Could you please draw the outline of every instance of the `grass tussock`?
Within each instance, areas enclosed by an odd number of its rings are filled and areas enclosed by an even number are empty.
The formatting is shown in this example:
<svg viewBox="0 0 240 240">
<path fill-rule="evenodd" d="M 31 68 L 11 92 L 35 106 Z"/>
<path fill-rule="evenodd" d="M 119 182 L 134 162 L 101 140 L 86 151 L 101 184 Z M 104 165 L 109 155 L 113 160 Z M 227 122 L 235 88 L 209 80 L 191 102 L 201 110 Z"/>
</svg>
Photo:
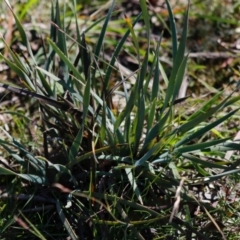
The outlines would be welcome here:
<svg viewBox="0 0 240 240">
<path fill-rule="evenodd" d="M 238 212 L 239 150 L 239 82 L 235 81 L 237 71 L 232 64 L 233 77 L 227 82 L 223 82 L 224 89 L 218 90 L 217 83 L 206 81 L 209 77 L 204 61 L 211 65 L 214 57 L 235 60 L 236 51 L 222 53 L 212 45 L 208 49 L 214 49 L 215 55 L 205 51 L 192 51 L 187 38 L 197 38 L 193 24 L 207 21 L 202 18 L 207 16 L 216 24 L 220 22 L 234 26 L 238 23 L 222 14 L 217 20 L 211 15 L 194 15 L 196 9 L 204 10 L 200 3 L 195 3 L 191 10 L 189 6 L 174 7 L 166 0 L 163 11 L 153 0 L 148 4 L 143 0 L 132 4 L 133 14 L 127 9 L 122 17 L 122 6 L 116 1 L 107 2 L 103 1 L 84 2 L 72 1 L 68 2 L 56 1 L 35 6 L 33 2 L 23 5 L 22 11 L 11 7 L 7 1 L 3 2 L 10 20 L 9 27 L 11 35 L 6 34 L 2 41 L 4 51 L 0 54 L 2 66 L 8 69 L 1 74 L 0 157 L 0 190 L 1 208 L 0 231 L 3 239 L 136 239 L 238 239 Z M 39 6 L 50 11 L 49 30 L 44 23 L 35 24 L 41 29 L 41 36 L 36 28 L 28 29 L 29 25 L 24 22 L 33 8 Z M 156 17 L 165 30 L 159 32 L 153 27 Z M 218 5 L 212 4 L 211 11 L 224 12 Z M 237 6 L 233 5 L 229 12 L 234 12 Z M 222 79 L 229 76 L 224 72 Z"/>
</svg>

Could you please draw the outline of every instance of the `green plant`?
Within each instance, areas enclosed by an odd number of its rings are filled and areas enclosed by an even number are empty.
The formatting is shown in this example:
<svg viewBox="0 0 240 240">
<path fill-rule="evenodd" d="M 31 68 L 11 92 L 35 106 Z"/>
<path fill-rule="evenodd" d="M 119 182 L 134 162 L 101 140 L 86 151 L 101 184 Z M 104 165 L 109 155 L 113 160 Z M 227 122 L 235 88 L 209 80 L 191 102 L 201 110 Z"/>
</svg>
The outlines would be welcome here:
<svg viewBox="0 0 240 240">
<path fill-rule="evenodd" d="M 62 237 L 69 236 L 73 239 L 109 238 L 118 239 L 124 235 L 124 239 L 149 239 L 169 236 L 183 238 L 194 236 L 203 239 L 208 239 L 205 229 L 197 226 L 199 222 L 209 219 L 224 238 L 220 225 L 219 212 L 210 204 L 202 203 L 189 189 L 193 186 L 213 182 L 231 174 L 239 172 L 237 158 L 230 161 L 221 159 L 227 151 L 240 151 L 239 141 L 221 137 L 217 139 L 209 137 L 218 125 L 229 119 L 238 112 L 239 108 L 233 109 L 222 116 L 216 115 L 223 109 L 238 101 L 240 97 L 232 97 L 239 87 L 221 101 L 224 90 L 217 93 L 193 113 L 185 113 L 186 109 L 178 107 L 177 103 L 191 101 L 186 97 L 178 99 L 179 90 L 183 80 L 188 59 L 185 50 L 188 28 L 188 8 L 184 19 L 183 28 L 179 43 L 173 14 L 169 2 L 166 0 L 171 28 L 173 65 L 170 76 L 167 75 L 159 58 L 161 42 L 161 36 L 156 44 L 151 65 L 149 63 L 151 46 L 148 8 L 144 0 L 140 0 L 142 12 L 133 22 L 129 17 L 125 18 L 128 28 L 115 49 L 109 62 L 105 62 L 102 55 L 107 27 L 114 9 L 115 0 L 113 1 L 106 16 L 92 24 L 82 33 L 79 28 L 75 0 L 73 5 L 76 39 L 71 38 L 67 33 L 70 27 L 65 21 L 65 12 L 61 12 L 58 1 L 52 7 L 52 25 L 50 35 L 47 41 L 47 54 L 37 59 L 33 53 L 24 28 L 12 10 L 21 38 L 29 53 L 29 58 L 26 62 L 6 44 L 12 60 L 1 56 L 22 81 L 25 89 L 1 83 L 1 86 L 15 93 L 34 98 L 38 101 L 43 144 L 43 153 L 35 155 L 1 126 L 1 131 L 8 138 L 0 140 L 1 147 L 9 154 L 11 160 L 18 165 L 14 168 L 0 166 L 0 174 L 12 176 L 11 182 L 16 181 L 16 188 L 21 192 L 20 183 L 27 184 L 30 192 L 29 200 L 44 201 L 54 204 L 64 228 Z M 117 59 L 130 35 L 140 69 L 128 76 L 118 66 Z M 147 39 L 147 48 L 143 56 L 134 27 L 140 18 L 144 20 Z M 103 24 L 97 43 L 91 50 L 86 40 L 88 34 L 97 24 Z M 119 112 L 113 107 L 112 98 L 114 94 L 119 94 L 127 101 L 123 110 Z M 48 238 L 31 221 L 24 217 L 31 232 L 43 239 Z M 40 188 L 45 189 L 47 197 L 42 199 L 33 192 Z M 203 210 L 203 214 L 193 218 L 193 211 L 199 205 Z M 136 80 L 130 91 L 126 87 L 126 83 L 131 76 Z M 46 224 L 42 229 L 49 227 L 48 233 L 56 234 L 58 229 Z M 114 87 L 111 78 L 114 74 L 122 78 Z M 165 92 L 159 84 L 160 74 L 163 78 L 166 88 Z M 7 222 L 3 229 L 2 235 L 13 222 Z M 44 212 L 42 218 L 47 218 L 49 213 Z M 88 234 L 82 229 L 89 229 Z M 43 65 L 41 59 L 46 58 Z M 72 53 L 78 52 L 75 57 Z"/>
</svg>

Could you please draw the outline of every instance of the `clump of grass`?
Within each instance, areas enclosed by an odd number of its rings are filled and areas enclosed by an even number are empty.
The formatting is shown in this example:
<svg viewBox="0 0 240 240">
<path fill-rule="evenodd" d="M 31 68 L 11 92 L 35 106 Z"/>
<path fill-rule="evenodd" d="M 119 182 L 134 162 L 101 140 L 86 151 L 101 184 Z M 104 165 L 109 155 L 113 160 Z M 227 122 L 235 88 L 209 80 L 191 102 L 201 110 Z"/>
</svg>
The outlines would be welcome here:
<svg viewBox="0 0 240 240">
<path fill-rule="evenodd" d="M 240 99 L 232 96 L 238 90 L 238 86 L 227 96 L 222 98 L 224 91 L 217 92 L 214 96 L 202 104 L 196 111 L 188 113 L 179 103 L 192 103 L 187 97 L 179 98 L 179 90 L 182 84 L 189 57 L 185 52 L 187 38 L 189 9 L 186 10 L 182 32 L 179 40 L 171 7 L 167 0 L 168 11 L 172 37 L 172 71 L 168 77 L 159 58 L 161 51 L 161 35 L 156 43 L 151 64 L 149 66 L 150 50 L 150 28 L 148 10 L 145 0 L 139 0 L 142 12 L 136 19 L 125 18 L 128 29 L 121 38 L 109 61 L 102 58 L 107 28 L 114 10 L 115 0 L 111 5 L 106 16 L 82 31 L 79 28 L 75 1 L 73 5 L 76 40 L 69 37 L 64 15 L 61 11 L 58 1 L 51 7 L 52 23 L 43 64 L 42 57 L 35 58 L 25 31 L 21 23 L 10 7 L 23 42 L 29 53 L 28 61 L 18 55 L 6 44 L 11 58 L 2 57 L 13 71 L 20 77 L 23 85 L 18 87 L 2 83 L 1 86 L 11 91 L 37 100 L 40 128 L 42 133 L 43 149 L 38 155 L 27 149 L 22 142 L 13 137 L 5 128 L 1 127 L 2 134 L 7 137 L 0 142 L 1 147 L 8 155 L 6 163 L 0 166 L 0 173 L 8 177 L 5 182 L 10 181 L 12 188 L 6 188 L 5 198 L 22 200 L 25 204 L 18 204 L 6 221 L 1 223 L 3 235 L 9 236 L 11 227 L 18 225 L 22 228 L 15 230 L 20 237 L 27 232 L 41 239 L 67 237 L 74 239 L 122 238 L 127 239 L 155 239 L 163 237 L 208 239 L 209 227 L 203 226 L 202 223 L 212 224 L 213 232 L 217 229 L 219 235 L 225 238 L 222 228 L 221 209 L 213 207 L 211 203 L 204 203 L 198 196 L 198 191 L 191 188 L 219 180 L 228 175 L 239 173 L 238 162 L 233 153 L 231 160 L 222 159 L 227 151 L 239 151 L 239 141 L 222 137 L 216 127 L 238 113 L 239 107 L 221 115 L 217 114 Z M 131 37 L 139 68 L 136 72 L 127 75 L 116 61 L 128 37 Z M 134 26 L 140 19 L 144 20 L 146 35 L 146 52 L 142 55 Z M 89 32 L 98 24 L 102 26 L 96 45 L 91 49 L 86 40 Z M 121 112 L 113 103 L 113 95 L 120 95 L 126 102 Z M 29 212 L 41 207 L 40 219 L 29 214 L 27 218 L 22 212 Z M 134 78 L 134 84 L 129 91 L 126 86 L 130 78 Z M 111 81 L 112 76 L 123 77 L 116 84 Z M 164 79 L 165 91 L 159 83 L 160 76 Z M 53 216 L 54 210 L 59 214 Z"/>
</svg>

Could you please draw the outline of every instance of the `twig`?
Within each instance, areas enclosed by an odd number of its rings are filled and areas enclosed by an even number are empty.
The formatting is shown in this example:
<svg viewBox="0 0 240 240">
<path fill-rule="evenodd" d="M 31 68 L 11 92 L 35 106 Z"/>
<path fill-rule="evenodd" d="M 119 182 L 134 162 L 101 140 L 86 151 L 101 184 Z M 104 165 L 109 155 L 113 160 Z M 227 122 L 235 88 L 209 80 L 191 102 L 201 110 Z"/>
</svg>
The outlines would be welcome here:
<svg viewBox="0 0 240 240">
<path fill-rule="evenodd" d="M 173 219 L 173 218 L 178 212 L 181 199 L 181 196 L 180 195 L 182 187 L 184 183 L 185 178 L 182 178 L 178 187 L 176 191 L 175 197 L 175 201 L 174 205 L 170 218 L 169 223 L 171 223 Z"/>
<path fill-rule="evenodd" d="M 24 213 L 33 212 L 38 212 L 43 211 L 50 210 L 55 208 L 55 205 L 49 205 L 45 206 L 45 205 L 42 207 L 38 207 L 29 209 L 25 209 L 21 211 Z"/>
<path fill-rule="evenodd" d="M 224 58 L 230 58 L 230 57 L 234 58 L 239 57 L 240 52 L 236 52 L 236 54 L 234 54 L 227 52 L 196 52 L 194 53 L 189 53 L 188 57 L 189 56 L 191 58 L 205 58 L 209 59 Z"/>
<path fill-rule="evenodd" d="M 0 195 L 0 199 L 8 199 L 13 198 L 17 200 L 27 200 L 31 199 L 35 201 L 43 202 L 47 202 L 56 203 L 56 201 L 54 199 L 50 198 L 46 198 L 39 196 L 35 196 L 24 194 L 15 195 L 11 195 L 7 193 L 3 193 L 5 194 Z"/>
</svg>

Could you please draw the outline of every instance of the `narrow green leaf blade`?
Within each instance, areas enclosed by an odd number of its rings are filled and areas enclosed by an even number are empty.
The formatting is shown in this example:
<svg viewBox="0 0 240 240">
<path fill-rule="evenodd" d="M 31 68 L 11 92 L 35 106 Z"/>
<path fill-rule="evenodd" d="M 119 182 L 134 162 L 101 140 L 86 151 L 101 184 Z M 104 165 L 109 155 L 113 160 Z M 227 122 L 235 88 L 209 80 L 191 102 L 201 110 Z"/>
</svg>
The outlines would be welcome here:
<svg viewBox="0 0 240 240">
<path fill-rule="evenodd" d="M 113 0 L 110 8 L 109 9 L 109 10 L 104 23 L 101 30 L 100 35 L 98 39 L 98 43 L 97 44 L 94 52 L 96 57 L 99 57 L 102 46 L 106 31 L 108 24 L 109 21 L 115 5 L 115 0 Z"/>
<path fill-rule="evenodd" d="M 200 123 L 205 121 L 214 114 L 218 111 L 224 107 L 227 101 L 231 96 L 230 94 L 226 99 L 216 106 L 210 109 L 205 113 L 203 112 L 199 112 L 197 115 L 193 114 L 197 117 L 194 118 L 190 117 L 190 121 L 187 122 L 179 127 L 178 131 L 181 135 L 182 134 L 193 128 L 199 124 Z M 205 109 L 206 105 L 204 105 L 203 108 L 200 109 L 204 110 Z"/>
<path fill-rule="evenodd" d="M 176 148 L 173 152 L 181 153 L 181 154 L 183 153 L 192 152 L 205 149 L 208 148 L 209 148 L 218 144 L 226 142 L 229 139 L 227 138 L 228 139 L 224 138 L 226 139 L 220 139 L 207 142 L 195 144 L 191 145 L 178 148 Z"/>
<path fill-rule="evenodd" d="M 122 48 L 130 33 L 130 30 L 127 30 L 127 31 L 119 42 L 117 46 L 116 47 L 110 62 L 107 68 L 106 73 L 104 80 L 104 83 L 105 89 L 108 89 L 108 86 L 112 71 L 114 67 L 114 65 Z M 133 26 L 137 23 L 142 15 L 141 12 L 136 18 L 133 23 Z"/>
<path fill-rule="evenodd" d="M 173 59 L 177 58 L 176 57 L 177 51 L 177 46 L 178 42 L 177 37 L 177 32 L 176 27 L 175 20 L 170 4 L 168 0 L 164 1 L 166 2 L 169 16 L 170 25 L 171 31 L 172 45 L 172 49 Z"/>
<path fill-rule="evenodd" d="M 133 175 L 132 170 L 131 168 L 125 168 L 125 171 L 131 185 L 140 203 L 143 205 L 142 195 L 141 197 L 141 195 L 135 179 Z"/>
<path fill-rule="evenodd" d="M 147 51 L 149 51 L 150 41 L 150 22 L 148 10 L 147 4 L 146 0 L 139 0 L 141 9 L 142 10 L 144 22 L 146 27 L 147 37 Z"/>
<path fill-rule="evenodd" d="M 224 121 L 228 119 L 237 112 L 240 108 L 234 110 L 217 120 L 212 123 L 211 123 L 197 131 L 189 135 L 188 135 L 181 140 L 175 144 L 175 148 L 176 148 L 183 145 L 200 136 L 212 129 Z"/>
<path fill-rule="evenodd" d="M 139 146 L 139 145 L 142 135 L 144 127 L 145 108 L 145 102 L 144 95 L 141 95 L 139 99 L 138 110 L 136 117 L 137 121 L 137 123 L 135 131 L 135 136 L 134 145 L 135 153 L 137 153 Z"/>
<path fill-rule="evenodd" d="M 205 161 L 191 154 L 187 153 L 183 153 L 182 156 L 191 161 L 201 165 L 205 168 L 213 168 L 226 169 L 226 166 L 222 165 L 223 164 L 214 163 L 209 161 Z"/>
<path fill-rule="evenodd" d="M 71 71 L 72 71 L 76 78 L 82 82 L 84 84 L 85 84 L 85 80 L 84 79 L 77 69 L 75 68 L 73 64 L 69 59 L 57 46 L 51 39 L 48 39 L 48 41 L 51 46 L 54 50 L 59 56 L 66 64 Z"/>
</svg>

